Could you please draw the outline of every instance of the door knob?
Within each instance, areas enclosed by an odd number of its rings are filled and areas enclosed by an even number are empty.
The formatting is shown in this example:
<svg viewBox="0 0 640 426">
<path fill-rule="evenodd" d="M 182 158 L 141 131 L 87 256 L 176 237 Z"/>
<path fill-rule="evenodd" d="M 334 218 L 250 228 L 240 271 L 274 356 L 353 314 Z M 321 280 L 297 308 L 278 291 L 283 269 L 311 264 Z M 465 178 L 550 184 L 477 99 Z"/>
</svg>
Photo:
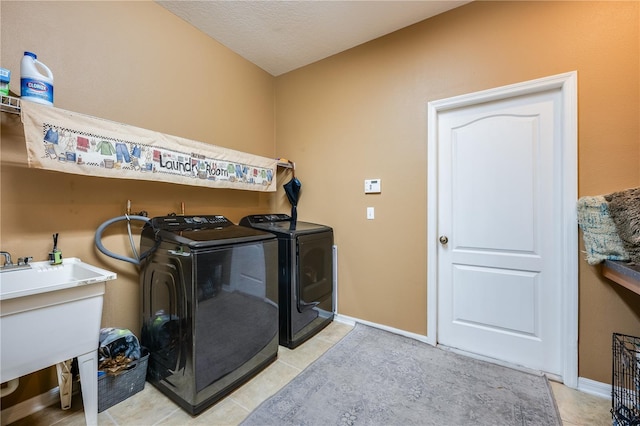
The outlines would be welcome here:
<svg viewBox="0 0 640 426">
<path fill-rule="evenodd" d="M 439 237 L 439 242 L 443 245 L 447 244 L 448 242 L 448 237 L 443 235 Z"/>
</svg>

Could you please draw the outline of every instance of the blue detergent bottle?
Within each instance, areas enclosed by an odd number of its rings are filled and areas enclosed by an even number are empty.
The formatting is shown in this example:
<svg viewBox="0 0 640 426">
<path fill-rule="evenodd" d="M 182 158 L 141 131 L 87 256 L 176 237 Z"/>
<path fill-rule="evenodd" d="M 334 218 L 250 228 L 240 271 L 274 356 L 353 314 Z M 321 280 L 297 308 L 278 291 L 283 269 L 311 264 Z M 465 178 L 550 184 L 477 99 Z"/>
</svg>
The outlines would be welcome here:
<svg viewBox="0 0 640 426">
<path fill-rule="evenodd" d="M 54 93 L 53 84 L 53 74 L 47 66 L 38 60 L 36 54 L 29 52 L 25 52 L 21 62 L 21 99 L 52 106 Z"/>
</svg>

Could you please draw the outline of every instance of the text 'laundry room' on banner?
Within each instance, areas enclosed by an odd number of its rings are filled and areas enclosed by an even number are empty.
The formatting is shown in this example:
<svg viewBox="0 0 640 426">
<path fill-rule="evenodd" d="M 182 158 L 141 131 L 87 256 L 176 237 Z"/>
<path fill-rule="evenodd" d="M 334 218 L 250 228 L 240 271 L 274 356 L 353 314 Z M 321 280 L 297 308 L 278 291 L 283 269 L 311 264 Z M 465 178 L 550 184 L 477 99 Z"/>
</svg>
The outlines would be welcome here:
<svg viewBox="0 0 640 426">
<path fill-rule="evenodd" d="M 75 174 L 113 178 L 159 181 L 195 186 L 276 192 L 276 174 L 277 160 L 245 153 L 222 147 L 97 118 L 31 102 L 21 102 L 22 121 L 24 125 L 29 167 L 39 168 Z"/>
</svg>

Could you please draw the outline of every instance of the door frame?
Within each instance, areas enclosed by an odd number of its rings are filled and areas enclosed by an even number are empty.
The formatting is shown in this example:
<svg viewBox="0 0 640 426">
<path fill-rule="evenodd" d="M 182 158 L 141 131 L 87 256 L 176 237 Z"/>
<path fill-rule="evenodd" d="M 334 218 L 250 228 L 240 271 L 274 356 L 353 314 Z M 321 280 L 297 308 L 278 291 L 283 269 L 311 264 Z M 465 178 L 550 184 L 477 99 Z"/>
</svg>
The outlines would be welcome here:
<svg viewBox="0 0 640 426">
<path fill-rule="evenodd" d="M 561 152 L 561 218 L 559 238 L 561 243 L 560 258 L 562 287 L 561 294 L 561 334 L 562 378 L 565 385 L 572 388 L 578 387 L 578 233 L 576 208 L 578 177 L 577 158 L 577 70 L 566 73 L 429 102 L 428 103 L 427 219 L 427 343 L 436 346 L 438 342 L 437 329 L 438 307 L 438 160 L 438 113 L 478 104 L 559 89 L 562 102 L 560 131 L 562 147 Z"/>
</svg>

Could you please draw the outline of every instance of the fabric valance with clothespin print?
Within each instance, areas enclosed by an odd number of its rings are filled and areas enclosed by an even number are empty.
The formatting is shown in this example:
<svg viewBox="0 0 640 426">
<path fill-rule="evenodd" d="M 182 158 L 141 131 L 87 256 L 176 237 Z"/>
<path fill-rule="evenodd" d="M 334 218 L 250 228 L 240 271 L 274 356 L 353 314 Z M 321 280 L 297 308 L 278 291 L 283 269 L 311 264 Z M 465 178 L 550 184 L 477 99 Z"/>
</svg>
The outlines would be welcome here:
<svg viewBox="0 0 640 426">
<path fill-rule="evenodd" d="M 29 167 L 39 168 L 75 174 L 111 178 L 160 181 L 195 186 L 274 192 L 276 188 L 276 160 L 217 146 L 97 118 L 30 102 L 22 102 L 21 113 L 25 131 Z"/>
</svg>

